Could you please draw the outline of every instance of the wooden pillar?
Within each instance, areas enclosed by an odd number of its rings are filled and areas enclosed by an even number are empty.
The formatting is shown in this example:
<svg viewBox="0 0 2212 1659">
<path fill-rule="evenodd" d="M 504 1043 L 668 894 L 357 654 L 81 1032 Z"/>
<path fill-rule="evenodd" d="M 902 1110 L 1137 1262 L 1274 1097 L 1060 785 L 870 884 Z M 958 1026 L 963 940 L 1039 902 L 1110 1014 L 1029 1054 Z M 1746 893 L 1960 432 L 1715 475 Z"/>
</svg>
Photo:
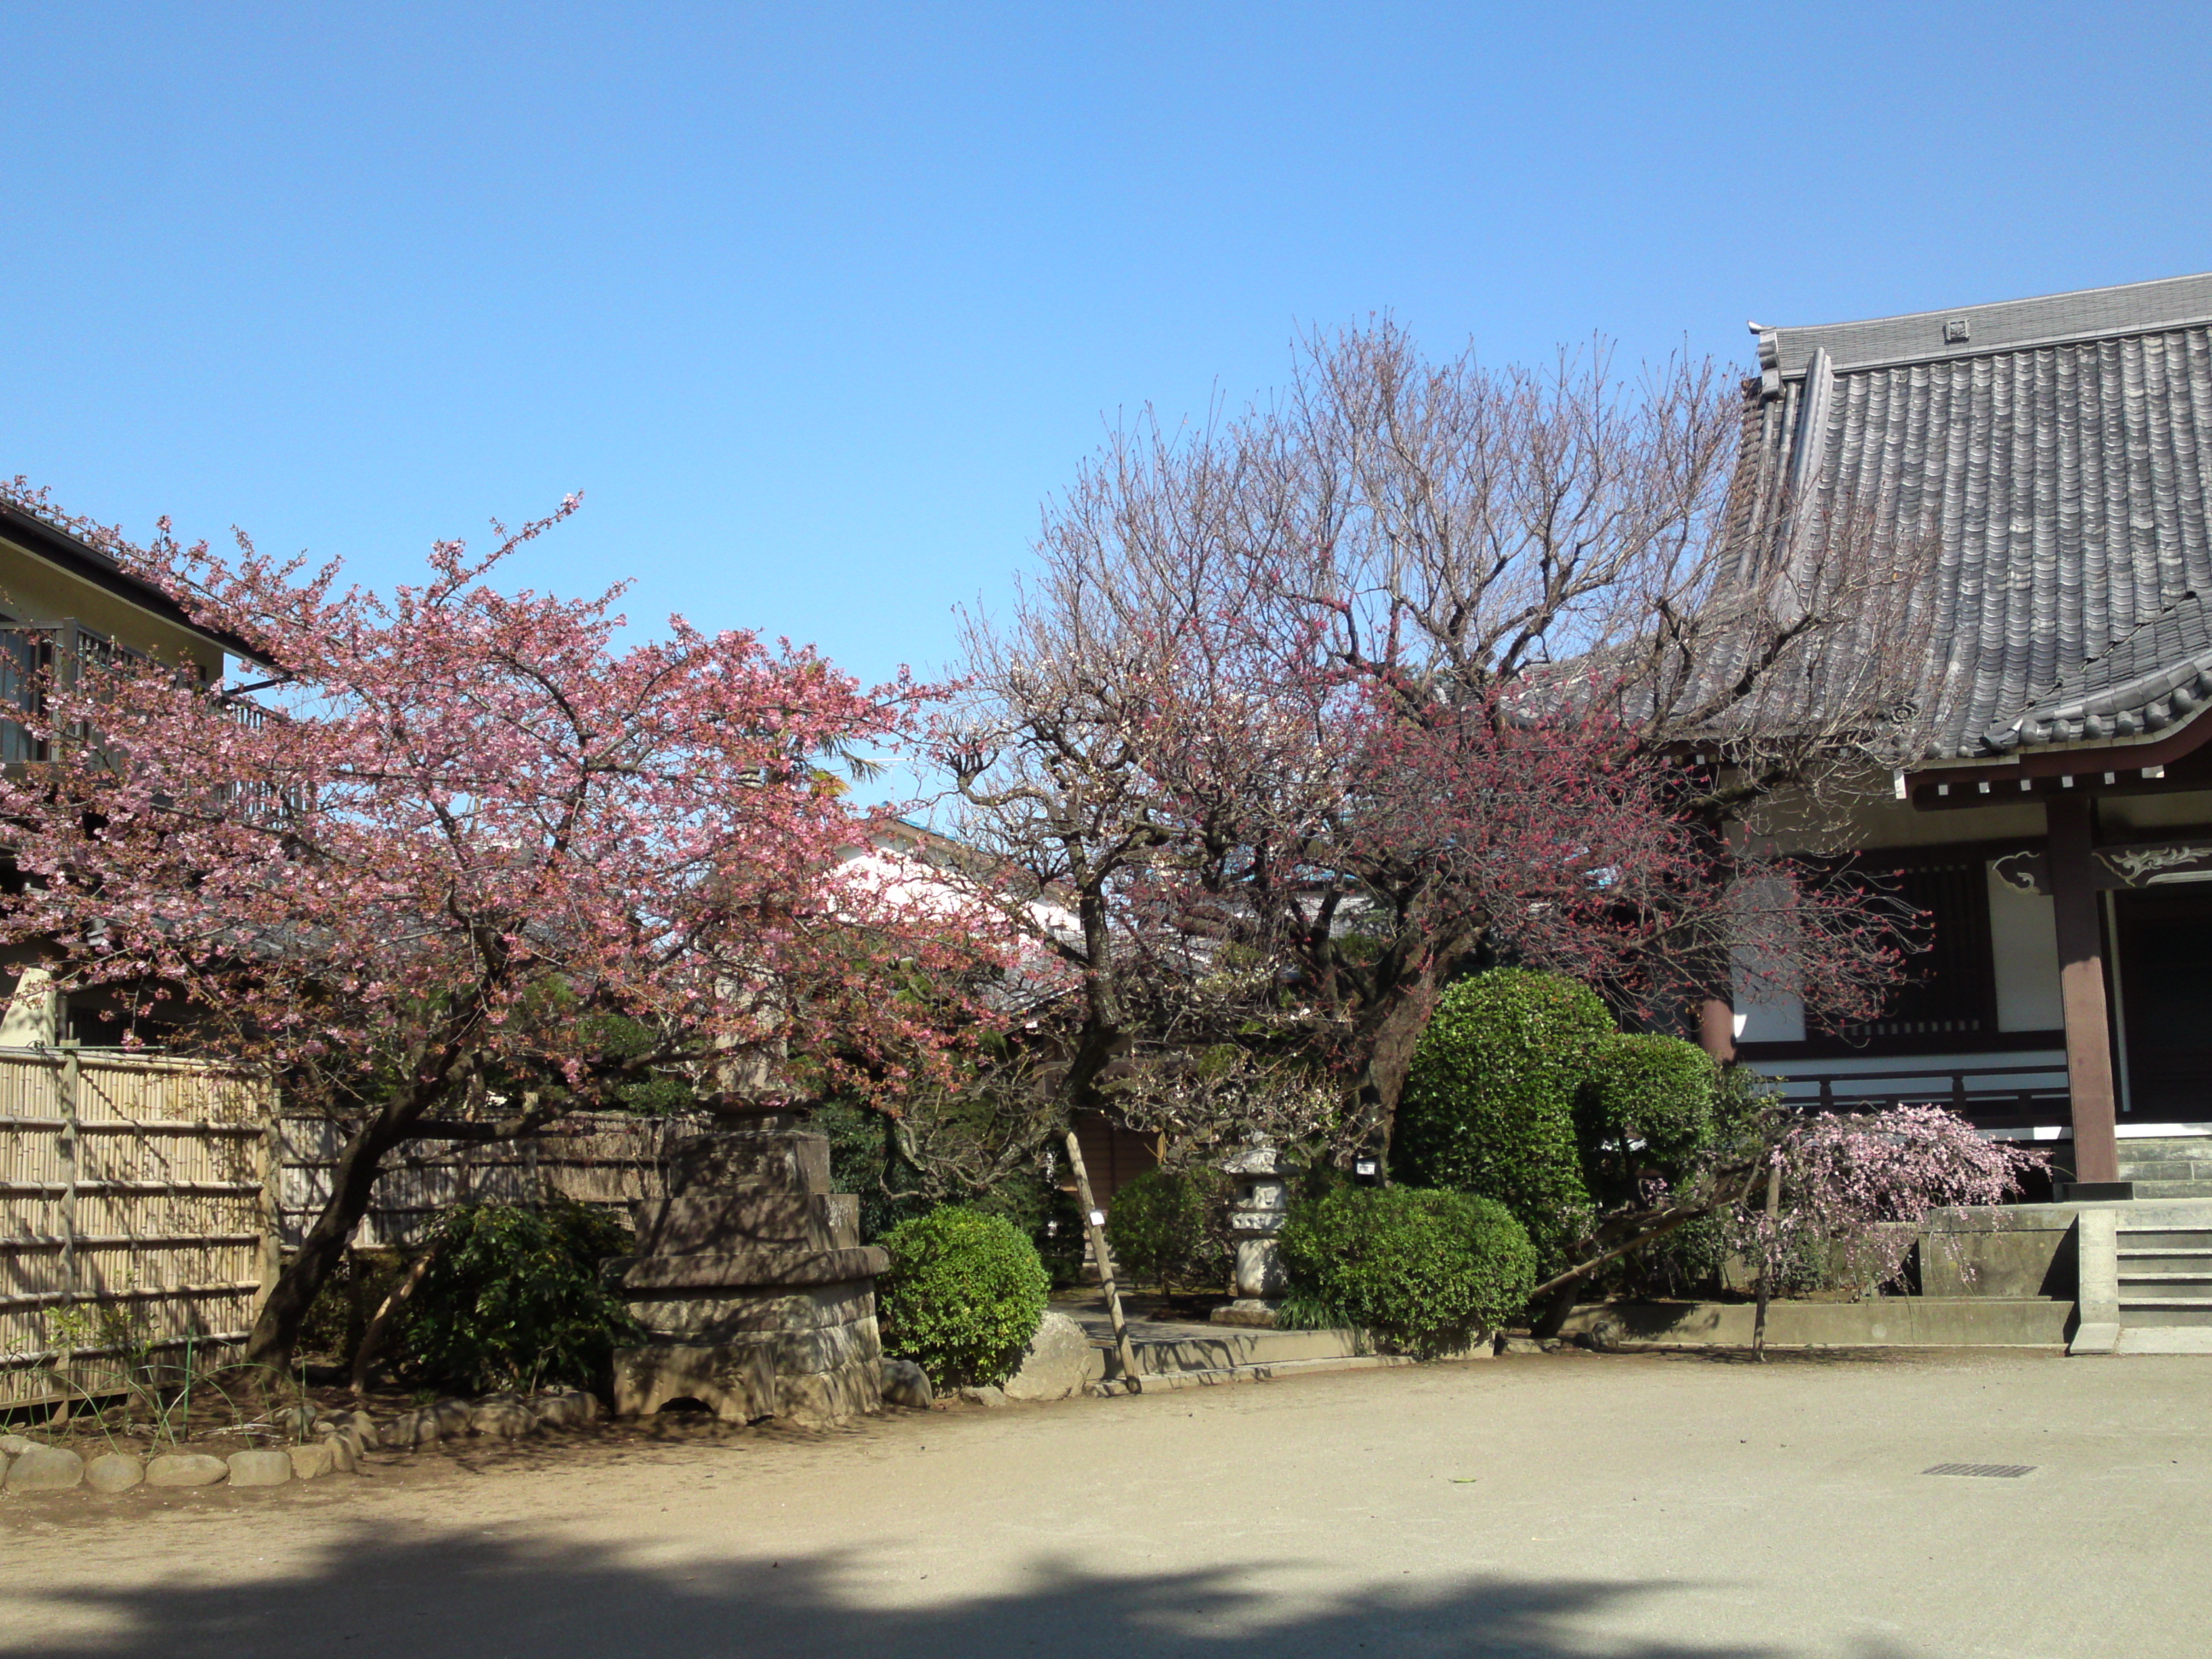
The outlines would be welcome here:
<svg viewBox="0 0 2212 1659">
<path fill-rule="evenodd" d="M 1698 1006 L 1698 1042 L 1718 1066 L 1732 1065 L 1735 1058 L 1735 1011 L 1729 1000 L 1717 996 L 1703 1000 Z"/>
<path fill-rule="evenodd" d="M 2106 998 L 2106 976 L 2093 854 L 2093 809 L 2091 798 L 2077 794 L 2054 796 L 2045 803 L 2049 836 L 2047 866 L 2054 902 L 2075 1145 L 2075 1179 L 2085 1183 L 2117 1182 L 2116 1097 Z"/>
</svg>

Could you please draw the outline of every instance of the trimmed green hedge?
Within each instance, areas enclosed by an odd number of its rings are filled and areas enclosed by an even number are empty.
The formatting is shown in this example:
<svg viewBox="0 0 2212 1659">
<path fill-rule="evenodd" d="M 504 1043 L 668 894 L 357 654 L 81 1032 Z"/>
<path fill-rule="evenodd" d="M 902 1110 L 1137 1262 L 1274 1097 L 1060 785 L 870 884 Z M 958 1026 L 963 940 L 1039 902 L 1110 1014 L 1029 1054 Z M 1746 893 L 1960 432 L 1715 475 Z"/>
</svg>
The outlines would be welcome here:
<svg viewBox="0 0 2212 1659">
<path fill-rule="evenodd" d="M 1619 1035 L 1601 1045 L 1593 1054 L 1577 1103 L 1577 1117 L 1592 1186 L 1605 1188 L 1608 1198 L 1624 1198 L 1638 1171 L 1650 1170 L 1674 1181 L 1713 1137 L 1719 1070 L 1707 1053 L 1692 1042 L 1666 1036 Z"/>
<path fill-rule="evenodd" d="M 963 1206 L 949 1206 L 896 1224 L 879 1242 L 890 1255 L 890 1272 L 878 1282 L 878 1318 L 884 1352 L 917 1362 L 937 1388 L 1000 1382 L 1017 1368 L 1044 1314 L 1050 1283 L 1034 1244 L 1008 1221 Z"/>
<path fill-rule="evenodd" d="M 526 1389 L 558 1382 L 599 1389 L 613 1347 L 637 1339 L 637 1328 L 617 1297 L 602 1284 L 600 1263 L 635 1249 L 633 1233 L 612 1216 L 578 1203 L 560 1203 L 540 1209 L 472 1202 L 446 1211 L 426 1243 L 434 1257 L 407 1304 L 400 1334 L 406 1364 L 419 1377 L 471 1393 L 504 1389 Z"/>
<path fill-rule="evenodd" d="M 1393 1141 L 1393 1175 L 1416 1186 L 1450 1188 L 1498 1200 L 1519 1218 L 1547 1260 L 1554 1257 L 1591 1208 L 1574 1121 L 1577 1097 L 1595 1052 L 1615 1034 L 1614 1023 L 1601 1000 L 1584 986 L 1557 975 L 1502 968 L 1463 979 L 1446 991 L 1419 1045 L 1401 1104 Z"/>
<path fill-rule="evenodd" d="M 1231 1252 L 1221 1235 L 1220 1216 L 1231 1182 L 1218 1172 L 1207 1170 L 1168 1173 L 1149 1170 L 1121 1188 L 1113 1196 L 1105 1231 L 1115 1266 L 1127 1273 L 1133 1281 L 1157 1283 L 1165 1291 L 1172 1286 L 1222 1288 L 1230 1276 Z"/>
<path fill-rule="evenodd" d="M 1480 1331 L 1498 1328 L 1522 1310 L 1534 1280 L 1536 1254 L 1525 1229 L 1501 1204 L 1469 1194 L 1402 1187 L 1346 1187 L 1295 1207 L 1279 1236 L 1281 1261 L 1291 1283 L 1293 1304 L 1303 1304 L 1306 1311 L 1366 1329 L 1419 1354 L 1462 1348 Z"/>
</svg>

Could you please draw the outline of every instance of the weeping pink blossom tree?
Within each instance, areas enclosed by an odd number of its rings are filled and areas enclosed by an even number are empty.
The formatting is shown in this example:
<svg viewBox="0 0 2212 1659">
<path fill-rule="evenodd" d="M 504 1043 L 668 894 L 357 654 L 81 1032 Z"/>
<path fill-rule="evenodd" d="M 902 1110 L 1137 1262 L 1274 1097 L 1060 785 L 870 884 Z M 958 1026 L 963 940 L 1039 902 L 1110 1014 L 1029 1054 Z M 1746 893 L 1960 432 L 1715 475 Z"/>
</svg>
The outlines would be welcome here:
<svg viewBox="0 0 2212 1659">
<path fill-rule="evenodd" d="M 863 850 L 889 813 L 853 810 L 830 765 L 902 740 L 932 692 L 906 681 L 866 690 L 811 651 L 672 621 L 662 640 L 620 647 L 619 588 L 582 600 L 495 588 L 493 573 L 576 503 L 508 534 L 486 555 L 440 544 L 423 583 L 381 595 L 341 585 L 338 569 L 271 562 L 242 538 L 234 556 L 162 536 L 146 548 L 74 523 L 259 665 L 253 690 L 131 656 L 57 665 L 18 715 L 48 757 L 0 781 L 16 879 L 0 905 L 0 940 L 43 957 L 61 990 L 106 1012 L 120 1042 L 155 1041 L 266 1077 L 292 1109 L 325 1113 L 344 1133 L 330 1195 L 258 1316 L 248 1357 L 284 1363 L 306 1313 L 366 1211 L 379 1170 L 410 1142 L 526 1136 L 563 1112 L 668 1090 L 712 1106 L 829 1092 L 883 1101 L 934 1072 L 983 1014 L 967 994 L 997 961 L 979 916 L 938 895 L 916 903 Z"/>
</svg>

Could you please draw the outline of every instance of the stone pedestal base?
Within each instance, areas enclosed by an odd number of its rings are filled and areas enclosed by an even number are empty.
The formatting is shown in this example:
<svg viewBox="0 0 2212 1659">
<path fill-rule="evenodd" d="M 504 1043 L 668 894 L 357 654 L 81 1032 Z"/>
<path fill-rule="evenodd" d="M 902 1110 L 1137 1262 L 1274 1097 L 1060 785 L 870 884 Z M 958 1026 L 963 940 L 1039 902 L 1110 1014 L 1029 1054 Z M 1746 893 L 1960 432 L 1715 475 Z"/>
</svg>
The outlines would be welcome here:
<svg viewBox="0 0 2212 1659">
<path fill-rule="evenodd" d="M 1277 1306 L 1273 1303 L 1261 1298 L 1244 1297 L 1214 1310 L 1211 1316 L 1212 1322 L 1230 1326 L 1269 1328 L 1275 1327 L 1278 1322 Z"/>
<path fill-rule="evenodd" d="M 678 1400 L 695 1400 L 726 1422 L 754 1422 L 771 1419 L 804 1427 L 826 1426 L 855 1415 L 874 1413 L 881 1408 L 880 1355 L 851 1359 L 827 1369 L 794 1374 L 775 1369 L 769 1343 L 697 1346 L 656 1345 L 619 1350 L 615 1361 L 615 1409 L 618 1415 L 650 1415 Z"/>
<path fill-rule="evenodd" d="M 711 1135 L 689 1144 L 672 1158 L 672 1194 L 656 1205 L 640 1206 L 640 1255 L 611 1265 L 629 1312 L 647 1331 L 647 1341 L 615 1353 L 616 1411 L 623 1414 L 648 1414 L 678 1399 L 694 1399 L 728 1421 L 781 1420 L 813 1427 L 881 1409 L 881 1357 L 873 1281 L 889 1265 L 882 1249 L 859 1245 L 857 1199 L 829 1192 L 827 1142 L 823 1137 L 780 1128 Z"/>
</svg>

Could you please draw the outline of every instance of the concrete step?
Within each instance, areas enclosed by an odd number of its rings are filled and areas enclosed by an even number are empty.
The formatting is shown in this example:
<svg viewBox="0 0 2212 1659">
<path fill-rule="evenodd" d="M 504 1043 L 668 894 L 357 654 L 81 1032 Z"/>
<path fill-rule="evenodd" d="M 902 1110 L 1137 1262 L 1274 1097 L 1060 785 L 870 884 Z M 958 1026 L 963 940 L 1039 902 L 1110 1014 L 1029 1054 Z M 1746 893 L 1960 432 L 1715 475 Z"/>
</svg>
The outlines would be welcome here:
<svg viewBox="0 0 2212 1659">
<path fill-rule="evenodd" d="M 2121 1138 L 2117 1146 L 2121 1162 L 2124 1163 L 2172 1158 L 2212 1160 L 2212 1135 L 2194 1135 Z"/>
<path fill-rule="evenodd" d="M 2160 1253 L 2212 1251 L 2212 1229 L 2138 1224 L 2121 1224 L 2117 1230 L 2117 1245 L 2121 1253 L 2154 1251 Z"/>
<path fill-rule="evenodd" d="M 2136 1296 L 2122 1295 L 2119 1299 L 2120 1324 L 2124 1328 L 2144 1326 L 2212 1326 L 2212 1296 L 2201 1297 L 2159 1294 Z"/>
<path fill-rule="evenodd" d="M 2194 1274 L 2212 1277 L 2212 1250 L 2165 1249 L 2126 1249 L 2118 1251 L 2120 1274 L 2123 1279 L 2144 1274 Z"/>
<path fill-rule="evenodd" d="M 2136 1199 L 2197 1199 L 2212 1198 L 2212 1180 L 2139 1180 L 2135 1182 L 2134 1195 Z"/>
<path fill-rule="evenodd" d="M 2148 1161 L 2123 1160 L 2118 1166 L 2119 1179 L 2137 1182 L 2197 1182 L 2212 1181 L 2212 1157 L 2191 1159 L 2166 1158 Z"/>
<path fill-rule="evenodd" d="M 2124 1267 L 2118 1276 L 2121 1296 L 2203 1296 L 2212 1301 L 2212 1273 L 2202 1270 L 2164 1270 L 2144 1267 Z"/>
<path fill-rule="evenodd" d="M 2156 1327 L 2143 1326 L 2124 1328 L 2119 1332 L 2113 1352 L 2124 1355 L 2146 1354 L 2189 1354 L 2212 1355 L 2212 1326 Z"/>
</svg>

